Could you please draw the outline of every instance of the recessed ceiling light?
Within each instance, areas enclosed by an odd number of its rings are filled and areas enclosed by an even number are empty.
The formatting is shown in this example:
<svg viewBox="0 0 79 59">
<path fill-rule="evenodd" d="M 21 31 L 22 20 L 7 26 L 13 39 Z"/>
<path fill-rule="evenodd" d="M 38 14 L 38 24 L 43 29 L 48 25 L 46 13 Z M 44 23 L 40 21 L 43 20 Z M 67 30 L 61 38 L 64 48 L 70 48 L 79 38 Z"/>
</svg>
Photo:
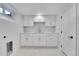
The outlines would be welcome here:
<svg viewBox="0 0 79 59">
<path fill-rule="evenodd" d="M 45 20 L 45 19 L 42 15 L 41 13 L 38 13 L 36 17 L 34 19 L 35 22 L 44 22 Z"/>
</svg>

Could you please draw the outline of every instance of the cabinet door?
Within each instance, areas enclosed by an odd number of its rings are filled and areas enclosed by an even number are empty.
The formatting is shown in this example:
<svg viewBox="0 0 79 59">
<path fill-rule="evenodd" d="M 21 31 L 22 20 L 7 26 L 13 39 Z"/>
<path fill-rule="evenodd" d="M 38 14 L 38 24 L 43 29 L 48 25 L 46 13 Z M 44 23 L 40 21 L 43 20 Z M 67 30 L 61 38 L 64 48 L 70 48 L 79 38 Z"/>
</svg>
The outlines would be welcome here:
<svg viewBox="0 0 79 59">
<path fill-rule="evenodd" d="M 21 34 L 21 38 L 20 42 L 21 46 L 25 45 L 25 38 L 24 34 Z"/>
<path fill-rule="evenodd" d="M 24 35 L 21 35 L 21 45 L 24 46 L 32 46 L 32 36 L 28 34 Z"/>
<path fill-rule="evenodd" d="M 63 14 L 62 18 L 63 16 L 62 21 L 62 37 L 61 35 L 62 39 L 62 49 L 67 55 L 72 56 L 76 55 L 76 11 L 75 4 L 70 8 L 72 9 L 67 10 L 67 12 Z"/>
<path fill-rule="evenodd" d="M 47 46 L 57 46 L 57 36 L 56 35 L 52 35 L 48 37 L 47 40 Z"/>
<path fill-rule="evenodd" d="M 33 46 L 39 46 L 39 42 L 40 42 L 39 38 L 39 34 L 35 34 L 35 36 L 34 34 L 32 40 L 33 38 Z"/>
<path fill-rule="evenodd" d="M 40 34 L 40 46 L 46 46 L 46 34 Z"/>
<path fill-rule="evenodd" d="M 32 42 L 33 38 L 32 40 L 32 34 L 27 34 L 25 41 L 26 39 L 25 43 L 26 41 L 27 46 L 32 46 Z"/>
</svg>

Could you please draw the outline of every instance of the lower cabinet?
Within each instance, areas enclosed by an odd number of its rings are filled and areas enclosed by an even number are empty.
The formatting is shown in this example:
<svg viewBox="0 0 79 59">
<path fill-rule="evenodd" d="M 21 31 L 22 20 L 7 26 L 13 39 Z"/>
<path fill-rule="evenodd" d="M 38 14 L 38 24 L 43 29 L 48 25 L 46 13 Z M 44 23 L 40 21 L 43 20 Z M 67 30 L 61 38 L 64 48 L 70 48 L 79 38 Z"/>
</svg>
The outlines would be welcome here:
<svg viewBox="0 0 79 59">
<path fill-rule="evenodd" d="M 46 46 L 46 41 L 47 37 L 46 39 L 46 34 L 40 34 L 39 39 L 40 37 L 40 45 L 38 46 Z"/>
<path fill-rule="evenodd" d="M 25 35 L 21 35 L 21 45 L 24 46 L 32 46 L 32 39 L 31 35 L 27 34 Z"/>
<path fill-rule="evenodd" d="M 39 46 L 40 44 L 40 40 L 38 36 L 39 36 L 38 33 L 37 35 L 33 35 L 32 40 L 33 47 L 34 46 Z"/>
<path fill-rule="evenodd" d="M 58 36 L 56 34 L 52 34 L 51 36 L 50 34 L 50 38 L 49 36 L 47 40 L 46 43 L 47 41 L 47 46 L 57 46 L 58 42 Z"/>
<path fill-rule="evenodd" d="M 21 46 L 57 46 L 58 42 L 57 44 L 58 41 L 57 34 L 52 34 L 54 35 L 48 34 L 24 34 L 26 35 L 22 34 L 21 37 Z"/>
</svg>

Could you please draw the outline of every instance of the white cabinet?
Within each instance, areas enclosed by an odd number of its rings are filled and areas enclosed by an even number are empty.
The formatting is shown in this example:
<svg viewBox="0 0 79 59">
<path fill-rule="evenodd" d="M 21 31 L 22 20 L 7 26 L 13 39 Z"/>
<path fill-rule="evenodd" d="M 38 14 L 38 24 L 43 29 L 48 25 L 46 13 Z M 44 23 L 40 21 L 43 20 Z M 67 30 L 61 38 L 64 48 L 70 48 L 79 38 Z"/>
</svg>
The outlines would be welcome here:
<svg viewBox="0 0 79 59">
<path fill-rule="evenodd" d="M 58 36 L 55 34 L 51 35 L 50 34 L 47 40 L 47 46 L 57 46 L 58 43 L 57 38 L 58 40 Z"/>
<path fill-rule="evenodd" d="M 55 26 L 47 26 L 46 27 L 45 22 L 34 22 L 34 26 L 24 26 L 24 34 L 20 34 L 22 35 L 21 39 L 22 37 L 21 41 L 21 45 L 24 46 L 57 46 L 57 38 L 54 38 L 57 36 L 54 36 L 58 34 L 55 33 Z M 23 37 L 24 37 L 24 38 L 23 39 Z"/>
<path fill-rule="evenodd" d="M 21 45 L 26 46 L 32 46 L 32 36 L 28 34 L 24 35 L 21 35 Z"/>
<path fill-rule="evenodd" d="M 39 36 L 38 38 L 39 34 L 33 34 L 32 41 L 33 39 L 32 43 L 33 41 L 33 46 L 39 46 L 40 41 L 39 40 Z"/>
<path fill-rule="evenodd" d="M 57 46 L 58 42 L 58 39 L 57 36 L 58 38 L 57 34 L 53 33 L 55 34 L 46 33 L 42 34 L 37 34 L 31 33 L 29 34 L 24 34 L 26 35 L 22 34 L 21 37 L 21 46 Z"/>
<path fill-rule="evenodd" d="M 32 36 L 29 37 L 29 36 L 25 38 L 27 46 L 32 46 Z"/>
<path fill-rule="evenodd" d="M 39 38 L 40 44 L 40 46 L 46 46 L 46 35 L 44 34 L 40 34 Z"/>
</svg>

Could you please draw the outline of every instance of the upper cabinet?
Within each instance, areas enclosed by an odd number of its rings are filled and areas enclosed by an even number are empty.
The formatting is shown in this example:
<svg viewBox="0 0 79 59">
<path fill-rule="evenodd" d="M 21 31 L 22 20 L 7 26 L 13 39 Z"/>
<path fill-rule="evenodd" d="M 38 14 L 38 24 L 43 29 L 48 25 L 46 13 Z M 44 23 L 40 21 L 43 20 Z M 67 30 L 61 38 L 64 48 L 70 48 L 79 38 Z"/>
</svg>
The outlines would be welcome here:
<svg viewBox="0 0 79 59">
<path fill-rule="evenodd" d="M 43 15 L 45 21 L 43 22 L 45 22 L 45 26 L 55 26 L 56 22 L 56 16 L 50 15 Z M 24 16 L 24 26 L 34 26 L 35 19 L 36 15 L 28 15 L 30 16 L 26 15 L 28 16 Z"/>
<path fill-rule="evenodd" d="M 24 16 L 24 26 L 33 26 L 33 20 L 35 16 L 31 16 L 33 15 L 29 16 Z"/>
<path fill-rule="evenodd" d="M 56 24 L 56 16 L 52 15 L 46 15 L 44 16 L 46 21 L 45 20 L 46 24 L 44 25 L 49 26 L 55 26 Z"/>
<path fill-rule="evenodd" d="M 54 33 L 56 28 L 56 26 L 45 26 L 45 22 L 34 22 L 34 26 L 24 26 L 24 33 Z"/>
</svg>

